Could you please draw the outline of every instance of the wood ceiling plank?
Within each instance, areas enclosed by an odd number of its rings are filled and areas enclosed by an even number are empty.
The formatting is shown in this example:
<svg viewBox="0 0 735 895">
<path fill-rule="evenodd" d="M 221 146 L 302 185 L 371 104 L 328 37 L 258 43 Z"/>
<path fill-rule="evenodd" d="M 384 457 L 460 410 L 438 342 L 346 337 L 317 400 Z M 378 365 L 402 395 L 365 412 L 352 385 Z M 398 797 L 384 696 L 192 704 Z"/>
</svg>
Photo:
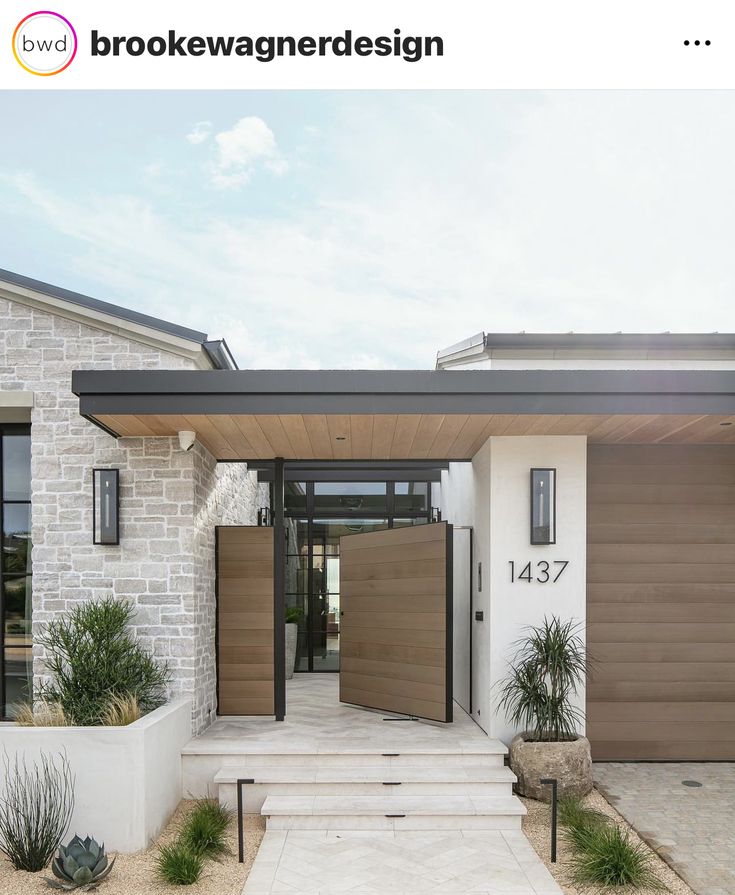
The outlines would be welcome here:
<svg viewBox="0 0 735 895">
<path fill-rule="evenodd" d="M 426 459 L 429 455 L 430 448 L 444 420 L 444 416 L 436 414 L 422 414 L 411 448 L 411 458 L 416 459 Z"/>
<path fill-rule="evenodd" d="M 451 458 L 461 459 L 471 456 L 470 451 L 472 447 L 487 427 L 493 418 L 491 415 L 483 414 L 476 415 L 468 415 L 466 420 L 461 429 L 448 449 L 447 455 Z"/>
<path fill-rule="evenodd" d="M 391 457 L 397 459 L 410 457 L 411 446 L 414 440 L 421 418 L 421 414 L 402 414 L 397 417 L 394 434 L 391 447 Z"/>
<path fill-rule="evenodd" d="M 391 459 L 391 450 L 397 422 L 397 414 L 375 415 L 373 430 L 373 441 L 371 459 Z"/>
<path fill-rule="evenodd" d="M 453 455 L 449 453 L 451 447 L 464 426 L 468 418 L 468 414 L 450 414 L 445 416 L 439 429 L 429 449 L 428 457 L 435 459 L 451 459 Z"/>
<path fill-rule="evenodd" d="M 365 414 L 357 414 L 349 416 L 352 452 L 352 459 L 366 459 L 371 458 L 373 435 L 374 416 Z"/>
<path fill-rule="evenodd" d="M 186 429 L 195 430 L 198 439 L 202 442 L 216 459 L 235 459 L 232 448 L 227 440 L 205 415 L 183 415 L 187 423 Z"/>
<path fill-rule="evenodd" d="M 312 446 L 314 459 L 323 459 L 327 460 L 334 459 L 333 443 L 330 438 L 329 429 L 327 423 L 327 417 L 322 414 L 309 414 L 303 416 L 304 423 Z"/>
<path fill-rule="evenodd" d="M 262 430 L 275 451 L 275 456 L 291 459 L 295 459 L 296 455 L 293 447 L 284 428 L 279 415 L 275 414 L 257 414 L 256 418 Z"/>
<path fill-rule="evenodd" d="M 254 415 L 233 415 L 233 420 L 242 433 L 244 437 L 251 446 L 254 452 L 253 456 L 257 459 L 272 459 L 275 455 L 273 448 Z"/>
<path fill-rule="evenodd" d="M 208 415 L 207 419 L 227 441 L 233 453 L 228 459 L 252 458 L 254 455 L 252 447 L 243 434 L 230 415 Z"/>
<path fill-rule="evenodd" d="M 336 460 L 348 460 L 352 458 L 352 446 L 350 420 L 349 415 L 341 414 L 336 415 L 327 415 L 327 423 L 331 441 L 333 445 L 333 454 Z"/>
<path fill-rule="evenodd" d="M 309 460 L 314 458 L 313 448 L 304 421 L 303 416 L 299 414 L 282 414 L 280 418 L 283 428 L 294 451 L 297 459 Z"/>
</svg>

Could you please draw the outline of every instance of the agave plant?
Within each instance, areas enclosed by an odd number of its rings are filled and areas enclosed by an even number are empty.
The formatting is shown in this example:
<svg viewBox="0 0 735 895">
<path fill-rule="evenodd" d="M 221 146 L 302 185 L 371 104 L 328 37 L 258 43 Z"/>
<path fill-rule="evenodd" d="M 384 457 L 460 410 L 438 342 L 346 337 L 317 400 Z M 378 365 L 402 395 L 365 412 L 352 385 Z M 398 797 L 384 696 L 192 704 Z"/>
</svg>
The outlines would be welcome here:
<svg viewBox="0 0 735 895">
<path fill-rule="evenodd" d="M 79 888 L 86 890 L 95 888 L 110 872 L 116 859 L 109 861 L 105 853 L 104 844 L 100 845 L 93 839 L 88 836 L 83 840 L 76 834 L 66 847 L 60 845 L 58 854 L 52 862 L 52 870 L 57 880 L 48 879 L 47 881 L 51 887 L 68 891 Z"/>
</svg>

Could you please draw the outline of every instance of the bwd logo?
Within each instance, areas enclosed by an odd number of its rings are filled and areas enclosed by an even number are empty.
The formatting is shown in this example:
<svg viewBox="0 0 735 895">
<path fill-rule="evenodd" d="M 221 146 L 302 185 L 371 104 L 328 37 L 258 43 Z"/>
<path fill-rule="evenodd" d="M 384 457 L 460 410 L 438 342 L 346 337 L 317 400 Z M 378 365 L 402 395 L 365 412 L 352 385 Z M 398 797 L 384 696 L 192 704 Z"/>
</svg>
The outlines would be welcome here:
<svg viewBox="0 0 735 895">
<path fill-rule="evenodd" d="M 18 63 L 29 73 L 40 76 L 49 76 L 58 74 L 69 66 L 76 55 L 78 42 L 76 33 L 70 22 L 62 15 L 49 11 L 39 11 L 30 14 L 19 22 L 13 35 L 13 52 Z"/>
</svg>

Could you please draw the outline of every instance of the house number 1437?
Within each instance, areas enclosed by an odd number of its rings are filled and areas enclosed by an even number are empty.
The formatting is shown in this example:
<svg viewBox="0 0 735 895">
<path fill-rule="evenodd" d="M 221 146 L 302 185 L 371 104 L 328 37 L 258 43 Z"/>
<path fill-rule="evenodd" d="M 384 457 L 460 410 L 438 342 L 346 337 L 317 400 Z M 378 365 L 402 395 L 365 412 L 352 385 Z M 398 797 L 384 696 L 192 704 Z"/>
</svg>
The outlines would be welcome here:
<svg viewBox="0 0 735 895">
<path fill-rule="evenodd" d="M 563 560 L 551 561 L 553 562 L 541 561 L 537 562 L 534 567 L 530 561 L 524 565 L 520 572 L 517 572 L 517 564 L 513 561 L 509 561 L 511 582 L 524 581 L 529 583 L 535 580 L 537 583 L 557 582 L 569 564 L 569 561 Z"/>
</svg>

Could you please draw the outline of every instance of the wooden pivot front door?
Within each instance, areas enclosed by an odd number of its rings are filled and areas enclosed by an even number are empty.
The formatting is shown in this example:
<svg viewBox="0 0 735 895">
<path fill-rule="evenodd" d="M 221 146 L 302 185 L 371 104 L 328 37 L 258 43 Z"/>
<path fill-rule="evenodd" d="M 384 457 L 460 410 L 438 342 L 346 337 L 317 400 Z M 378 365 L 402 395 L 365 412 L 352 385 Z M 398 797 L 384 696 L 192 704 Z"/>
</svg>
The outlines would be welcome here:
<svg viewBox="0 0 735 895">
<path fill-rule="evenodd" d="M 274 529 L 270 527 L 221 526 L 216 528 L 217 584 L 217 633 L 218 715 L 274 715 Z"/>
<path fill-rule="evenodd" d="M 444 722 L 452 722 L 452 526 L 444 522 L 343 536 L 340 540 L 340 598 L 341 604 L 340 701 L 380 710 Z"/>
</svg>

